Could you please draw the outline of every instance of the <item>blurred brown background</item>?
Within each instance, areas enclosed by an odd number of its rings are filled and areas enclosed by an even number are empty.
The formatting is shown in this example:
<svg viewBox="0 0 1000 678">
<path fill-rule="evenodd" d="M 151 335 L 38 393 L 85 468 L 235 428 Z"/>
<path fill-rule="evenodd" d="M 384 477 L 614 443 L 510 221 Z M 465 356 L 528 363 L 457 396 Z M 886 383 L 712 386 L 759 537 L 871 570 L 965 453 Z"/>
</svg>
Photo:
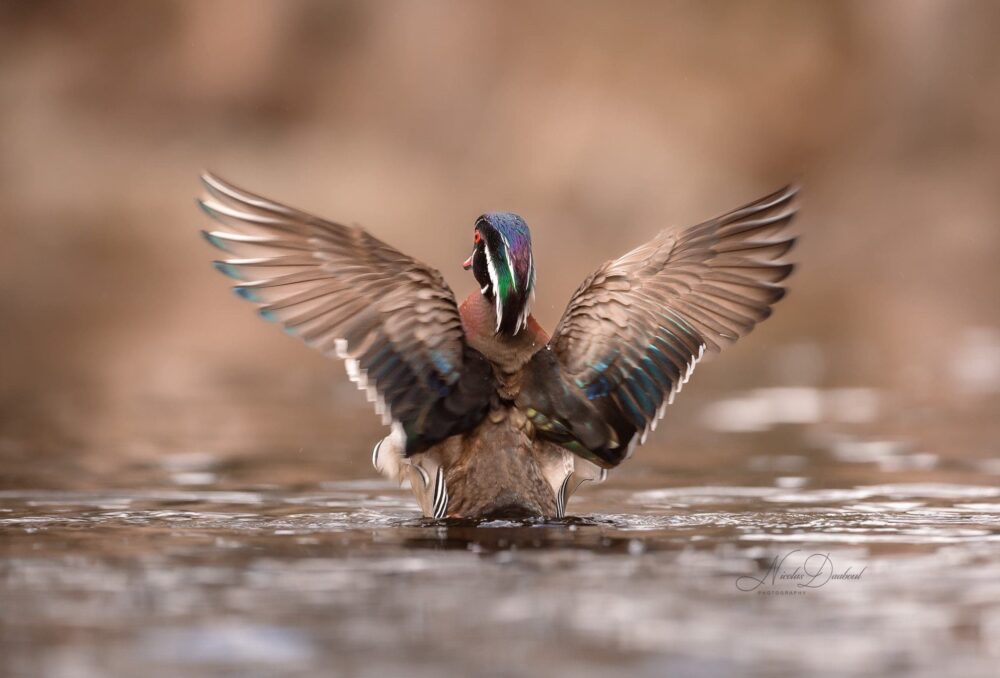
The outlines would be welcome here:
<svg viewBox="0 0 1000 678">
<path fill-rule="evenodd" d="M 363 224 L 384 239 L 441 269 L 461 298 L 475 288 L 458 264 L 468 255 L 471 223 L 483 210 L 516 210 L 532 225 L 539 271 L 536 317 L 551 329 L 574 288 L 599 263 L 636 245 L 666 225 L 698 222 L 795 180 L 803 184 L 798 273 L 774 317 L 728 354 L 699 370 L 655 443 L 663 449 L 702 437 L 700 413 L 708 401 L 757 386 L 874 387 L 892 407 L 886 428 L 940 454 L 996 456 L 1000 327 L 1000 4 L 984 2 L 251 2 L 242 0 L 173 2 L 4 2 L 0 11 L 0 486 L 50 487 L 138 482 L 164 458 L 222 455 L 235 470 L 247 459 L 316 460 L 316 465 L 275 467 L 269 480 L 304 483 L 328 477 L 371 477 L 367 450 L 383 429 L 341 370 L 260 321 L 208 265 L 214 254 L 196 234 L 207 222 L 194 207 L 199 170 L 209 167 L 235 183 L 337 220 Z M 670 452 L 656 449 L 637 456 L 631 474 Z"/>
</svg>

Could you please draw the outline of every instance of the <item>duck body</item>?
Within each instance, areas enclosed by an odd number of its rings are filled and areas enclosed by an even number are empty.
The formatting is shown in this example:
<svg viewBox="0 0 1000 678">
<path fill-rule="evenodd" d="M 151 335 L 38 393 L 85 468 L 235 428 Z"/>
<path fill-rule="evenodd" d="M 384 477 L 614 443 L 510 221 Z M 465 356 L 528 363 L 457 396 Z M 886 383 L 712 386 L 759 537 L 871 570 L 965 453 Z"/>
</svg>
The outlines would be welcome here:
<svg viewBox="0 0 1000 678">
<path fill-rule="evenodd" d="M 198 202 L 207 214 L 231 230 L 203 231 L 206 240 L 229 255 L 214 266 L 236 282 L 235 293 L 257 305 L 259 315 L 326 355 L 344 361 L 349 376 L 367 395 L 391 432 L 373 447 L 372 462 L 380 473 L 410 487 L 423 514 L 429 518 L 564 517 L 569 499 L 585 481 L 601 481 L 645 442 L 704 354 L 721 352 L 769 316 L 794 266 L 780 261 L 796 241 L 786 231 L 796 211 L 790 203 L 797 192 L 790 186 L 708 221 L 683 229 L 669 228 L 619 258 L 606 262 L 582 282 L 550 337 L 530 314 L 536 277 L 529 229 L 522 217 L 506 212 L 485 213 L 474 222 L 472 255 L 463 263 L 481 287 L 460 305 L 439 272 L 391 247 L 361 228 L 342 225 L 245 191 L 207 173 L 201 177 L 208 196 Z"/>
<path fill-rule="evenodd" d="M 459 308 L 467 343 L 489 361 L 494 377 L 494 390 L 487 415 L 470 431 L 450 437 L 416 455 L 406 457 L 404 437 L 395 431 L 377 444 L 372 457 L 375 468 L 394 481 L 408 482 L 424 514 L 430 517 L 563 517 L 570 493 L 586 481 L 602 481 L 606 476 L 605 470 L 576 456 L 561 446 L 538 436 L 530 417 L 516 404 L 526 371 L 534 367 L 531 358 L 548 345 L 549 337 L 532 315 L 528 315 L 524 329 L 514 336 L 493 332 L 496 322 L 495 306 L 479 293 L 471 293 Z"/>
</svg>

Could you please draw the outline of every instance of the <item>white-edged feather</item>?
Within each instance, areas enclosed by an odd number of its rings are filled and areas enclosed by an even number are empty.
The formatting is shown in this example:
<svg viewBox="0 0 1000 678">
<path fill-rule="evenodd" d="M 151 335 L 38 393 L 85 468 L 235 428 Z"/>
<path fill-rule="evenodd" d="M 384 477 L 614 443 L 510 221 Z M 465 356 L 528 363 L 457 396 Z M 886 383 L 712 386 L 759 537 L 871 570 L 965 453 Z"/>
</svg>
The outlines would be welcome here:
<svg viewBox="0 0 1000 678">
<path fill-rule="evenodd" d="M 484 248 L 487 259 L 487 266 L 494 294 L 496 322 L 495 332 L 499 333 L 502 319 L 502 304 L 501 295 L 499 289 L 497 273 L 490 247 L 487 244 Z"/>
<path fill-rule="evenodd" d="M 626 459 L 632 456 L 637 446 L 645 444 L 650 432 L 655 430 L 660 419 L 664 416 L 666 407 L 674 402 L 676 396 L 691 377 L 695 368 L 704 355 L 706 346 L 703 342 L 699 347 L 697 355 L 692 357 L 679 381 L 672 387 L 667 399 L 665 399 L 656 412 L 654 416 L 646 425 L 641 432 L 632 436 L 629 443 L 626 454 Z"/>
</svg>

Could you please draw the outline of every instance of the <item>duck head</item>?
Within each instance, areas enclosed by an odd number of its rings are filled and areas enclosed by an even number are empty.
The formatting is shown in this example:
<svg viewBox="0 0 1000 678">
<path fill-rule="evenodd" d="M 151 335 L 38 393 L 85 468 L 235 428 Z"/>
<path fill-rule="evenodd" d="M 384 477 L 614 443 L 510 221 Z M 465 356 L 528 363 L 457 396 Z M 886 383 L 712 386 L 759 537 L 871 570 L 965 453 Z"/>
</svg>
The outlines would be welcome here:
<svg viewBox="0 0 1000 678">
<path fill-rule="evenodd" d="M 494 304 L 496 317 L 496 333 L 515 335 L 526 326 L 534 293 L 535 273 L 531 248 L 530 229 L 521 217 L 512 213 L 496 212 L 481 215 L 474 224 L 474 250 L 462 266 L 467 270 L 471 268 L 484 297 Z"/>
</svg>

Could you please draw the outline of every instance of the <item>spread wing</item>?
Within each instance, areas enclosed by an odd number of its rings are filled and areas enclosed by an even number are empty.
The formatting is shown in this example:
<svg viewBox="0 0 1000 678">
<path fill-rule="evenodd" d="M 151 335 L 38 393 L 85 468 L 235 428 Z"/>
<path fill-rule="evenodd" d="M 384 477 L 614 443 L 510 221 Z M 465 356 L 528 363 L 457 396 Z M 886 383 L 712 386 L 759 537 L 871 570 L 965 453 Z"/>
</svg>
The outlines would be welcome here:
<svg viewBox="0 0 1000 678">
<path fill-rule="evenodd" d="M 771 314 L 771 306 L 785 295 L 781 283 L 793 270 L 792 264 L 779 262 L 796 241 L 787 231 L 796 210 L 792 204 L 797 189 L 788 187 L 712 220 L 681 230 L 668 230 L 616 260 L 605 263 L 585 281 L 574 294 L 546 349 L 535 356 L 519 402 L 543 434 L 606 468 L 617 465 L 642 442 L 685 383 L 705 351 L 718 352 L 745 335 Z"/>
<path fill-rule="evenodd" d="M 494 387 L 492 370 L 484 357 L 466 344 L 455 297 L 439 272 L 400 252 L 360 228 L 339 225 L 237 188 L 207 173 L 201 178 L 208 195 L 198 203 L 209 216 L 229 228 L 203 232 L 208 241 L 231 256 L 214 264 L 222 272 L 238 281 L 234 291 L 258 306 L 260 315 L 323 353 L 344 359 L 350 378 L 369 393 L 385 423 L 399 424 L 406 435 L 406 454 L 417 452 L 436 442 L 474 427 L 486 414 Z"/>
</svg>

